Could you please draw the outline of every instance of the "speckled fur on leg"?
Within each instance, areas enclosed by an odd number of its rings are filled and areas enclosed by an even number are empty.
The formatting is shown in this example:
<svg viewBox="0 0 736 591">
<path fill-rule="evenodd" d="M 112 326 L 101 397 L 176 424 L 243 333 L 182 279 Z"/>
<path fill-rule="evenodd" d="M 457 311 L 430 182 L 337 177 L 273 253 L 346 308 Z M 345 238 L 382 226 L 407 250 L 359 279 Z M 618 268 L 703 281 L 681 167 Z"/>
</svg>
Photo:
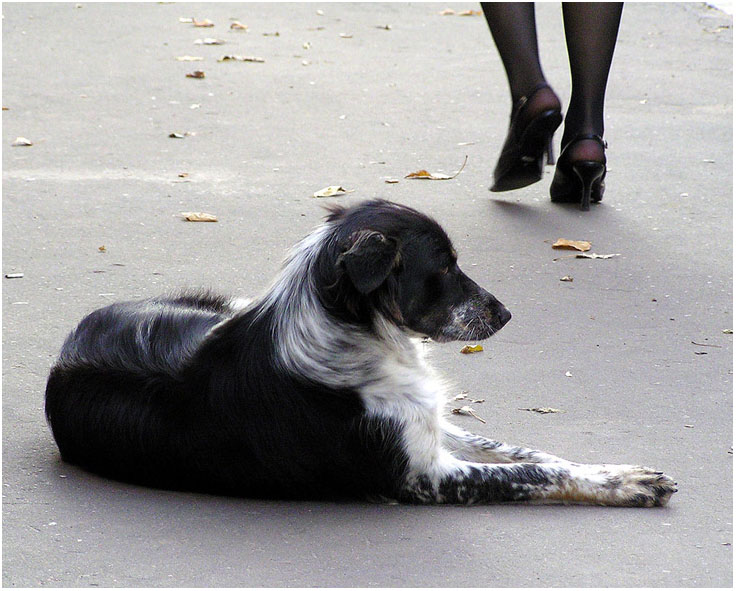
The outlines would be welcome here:
<svg viewBox="0 0 736 591">
<path fill-rule="evenodd" d="M 590 504 L 613 506 L 648 507 L 665 505 L 676 490 L 674 481 L 662 473 L 644 467 L 623 465 L 593 465 L 577 464 L 563 461 L 548 463 L 483 464 L 458 461 L 451 467 L 432 476 L 425 474 L 415 474 L 408 477 L 401 501 L 425 504 L 435 503 L 466 504 L 535 501 L 547 503 Z"/>
</svg>

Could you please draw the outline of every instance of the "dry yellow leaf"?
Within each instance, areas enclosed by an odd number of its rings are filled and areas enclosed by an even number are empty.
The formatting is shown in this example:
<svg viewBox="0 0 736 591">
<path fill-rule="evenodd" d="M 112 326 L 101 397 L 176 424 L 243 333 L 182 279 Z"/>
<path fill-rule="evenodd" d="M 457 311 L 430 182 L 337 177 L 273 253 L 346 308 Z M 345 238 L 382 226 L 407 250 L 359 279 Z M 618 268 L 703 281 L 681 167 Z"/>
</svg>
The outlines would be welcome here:
<svg viewBox="0 0 736 591">
<path fill-rule="evenodd" d="M 478 344 L 479 345 L 467 345 L 462 348 L 460 352 L 464 354 L 469 354 L 483 351 L 483 349 L 482 345 Z"/>
<path fill-rule="evenodd" d="M 200 70 L 196 70 L 194 71 L 186 74 L 186 77 L 192 78 L 201 79 L 205 78 L 205 72 Z"/>
<path fill-rule="evenodd" d="M 247 30 L 248 26 L 238 21 L 234 21 L 230 26 L 230 29 L 241 30 Z"/>
<path fill-rule="evenodd" d="M 483 13 L 482 12 L 477 10 L 466 10 L 459 13 L 458 12 L 458 16 L 479 16 Z"/>
<path fill-rule="evenodd" d="M 205 38 L 203 39 L 198 39 L 194 41 L 194 44 L 199 45 L 220 45 L 225 44 L 224 40 L 213 38 Z"/>
<path fill-rule="evenodd" d="M 340 186 L 328 186 L 314 193 L 313 197 L 317 198 L 338 196 L 355 191 L 353 190 L 348 190 Z"/>
<path fill-rule="evenodd" d="M 195 222 L 217 222 L 218 220 L 216 216 L 212 214 L 203 212 L 182 212 L 181 216 L 182 215 L 186 221 Z"/>
<path fill-rule="evenodd" d="M 233 61 L 251 62 L 258 63 L 264 63 L 265 59 L 261 57 L 251 56 L 246 56 L 231 54 L 229 55 L 223 55 L 217 60 L 218 62 Z"/>
<path fill-rule="evenodd" d="M 192 18 L 192 24 L 196 27 L 213 27 L 214 23 L 208 19 L 205 19 L 200 21 L 196 19 Z"/>
<path fill-rule="evenodd" d="M 577 250 L 583 252 L 590 250 L 591 246 L 591 242 L 584 241 L 566 240 L 568 239 L 559 238 L 552 246 L 552 248 L 563 249 Z"/>
<path fill-rule="evenodd" d="M 453 9 L 449 8 L 447 8 L 437 14 L 439 14 L 443 16 L 452 15 L 456 14 L 456 13 Z"/>
<path fill-rule="evenodd" d="M 424 169 L 408 174 L 404 178 L 418 179 L 435 180 L 451 180 L 457 177 L 461 173 L 464 168 L 466 164 L 468 159 L 466 154 L 463 164 L 457 172 L 453 175 L 447 175 L 439 173 L 431 173 Z"/>
</svg>

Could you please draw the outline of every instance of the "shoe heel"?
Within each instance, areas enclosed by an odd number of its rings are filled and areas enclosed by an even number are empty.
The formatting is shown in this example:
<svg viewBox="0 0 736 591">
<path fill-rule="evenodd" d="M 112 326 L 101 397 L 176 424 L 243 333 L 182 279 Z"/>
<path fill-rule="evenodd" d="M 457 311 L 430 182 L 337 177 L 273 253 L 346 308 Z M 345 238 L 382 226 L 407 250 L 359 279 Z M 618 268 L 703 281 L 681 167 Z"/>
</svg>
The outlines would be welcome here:
<svg viewBox="0 0 736 591">
<path fill-rule="evenodd" d="M 590 207 L 592 188 L 595 182 L 601 179 L 605 172 L 605 164 L 593 161 L 580 161 L 573 164 L 572 168 L 582 184 L 581 211 L 588 211 Z"/>
<path fill-rule="evenodd" d="M 553 141 L 553 133 L 549 135 L 548 144 L 546 149 L 547 161 L 547 165 L 554 165 L 556 162 L 554 154 Z"/>
</svg>

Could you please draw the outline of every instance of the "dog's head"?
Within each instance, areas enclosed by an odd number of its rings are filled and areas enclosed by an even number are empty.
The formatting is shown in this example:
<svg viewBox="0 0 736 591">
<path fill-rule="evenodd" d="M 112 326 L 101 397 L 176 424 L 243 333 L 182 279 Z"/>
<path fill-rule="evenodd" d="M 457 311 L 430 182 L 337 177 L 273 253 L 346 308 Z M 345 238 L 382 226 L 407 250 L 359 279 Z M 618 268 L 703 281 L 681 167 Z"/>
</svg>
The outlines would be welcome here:
<svg viewBox="0 0 736 591">
<path fill-rule="evenodd" d="M 447 235 L 434 220 L 408 207 L 380 200 L 363 203 L 351 208 L 333 207 L 327 221 L 333 228 L 326 253 L 319 265 L 323 288 L 321 295 L 323 302 L 332 313 L 351 321 L 368 322 L 377 311 L 401 327 L 441 342 L 455 340 L 479 340 L 487 338 L 502 328 L 512 315 L 496 298 L 465 275 L 457 265 L 457 255 Z"/>
</svg>

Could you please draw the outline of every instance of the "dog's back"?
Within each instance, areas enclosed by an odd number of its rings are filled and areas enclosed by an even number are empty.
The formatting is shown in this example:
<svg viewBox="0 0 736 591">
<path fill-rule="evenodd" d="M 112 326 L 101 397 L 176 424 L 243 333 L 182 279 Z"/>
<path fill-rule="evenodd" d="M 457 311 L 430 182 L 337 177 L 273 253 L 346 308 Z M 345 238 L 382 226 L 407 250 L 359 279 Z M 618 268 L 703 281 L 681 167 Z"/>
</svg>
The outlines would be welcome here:
<svg viewBox="0 0 736 591">
<path fill-rule="evenodd" d="M 356 496 L 385 494 L 404 470 L 398 440 L 392 445 L 386 424 L 377 429 L 365 415 L 357 393 L 296 380 L 276 370 L 269 345 L 272 319 L 253 311 L 237 312 L 222 298 L 194 295 L 113 304 L 89 314 L 68 337 L 50 375 L 46 392 L 46 414 L 64 460 L 109 477 L 164 488 L 274 497 Z"/>
<path fill-rule="evenodd" d="M 224 302 L 214 297 L 189 295 L 175 298 L 116 303 L 93 312 L 83 319 L 65 341 L 58 359 L 51 371 L 46 390 L 46 414 L 63 457 L 67 461 L 80 464 L 110 476 L 126 479 L 134 474 L 140 474 L 142 481 L 166 481 L 167 465 L 176 457 L 175 443 L 171 436 L 186 418 L 184 410 L 194 402 L 192 392 L 182 381 L 182 372 L 208 331 L 227 316 Z M 165 450 L 161 463 L 151 454 L 151 449 Z"/>
</svg>

